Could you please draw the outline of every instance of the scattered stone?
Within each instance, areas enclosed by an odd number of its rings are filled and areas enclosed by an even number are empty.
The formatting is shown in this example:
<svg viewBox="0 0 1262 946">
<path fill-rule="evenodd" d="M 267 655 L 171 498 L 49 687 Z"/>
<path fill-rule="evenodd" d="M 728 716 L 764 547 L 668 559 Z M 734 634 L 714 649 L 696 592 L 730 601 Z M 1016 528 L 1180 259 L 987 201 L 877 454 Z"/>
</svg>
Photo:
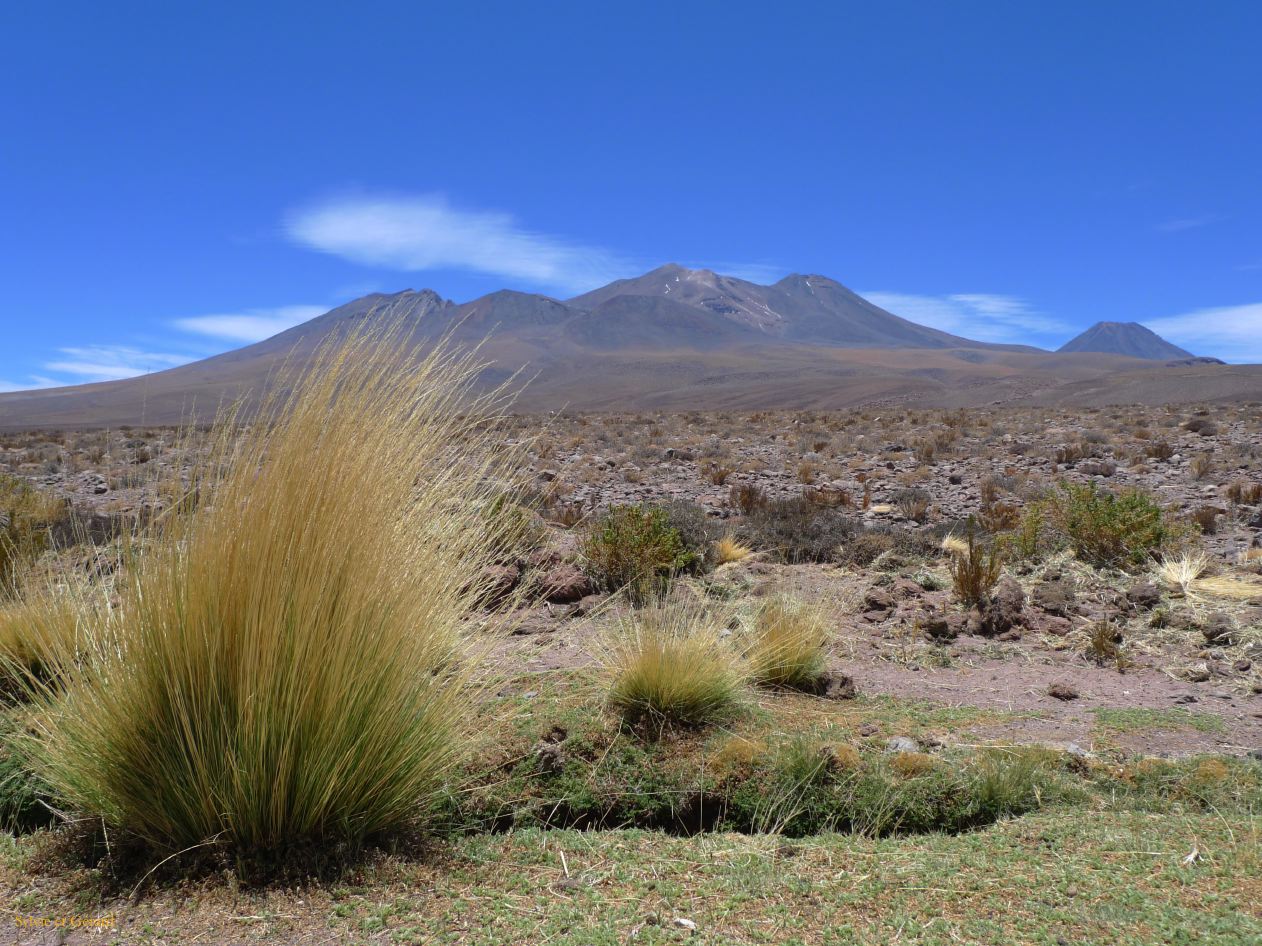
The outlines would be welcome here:
<svg viewBox="0 0 1262 946">
<path fill-rule="evenodd" d="M 866 593 L 863 600 L 864 610 L 868 612 L 885 612 L 894 609 L 894 602 L 889 592 L 879 587 L 872 587 Z"/>
<path fill-rule="evenodd" d="M 517 586 L 521 575 L 520 569 L 514 564 L 485 566 L 481 574 L 481 583 L 485 586 L 486 590 L 482 600 L 483 606 L 493 606 L 499 604 L 510 595 Z"/>
<path fill-rule="evenodd" d="M 1067 582 L 1058 580 L 1043 582 L 1035 586 L 1031 592 L 1030 599 L 1033 606 L 1047 613 L 1063 617 L 1067 617 L 1073 610 L 1075 602 L 1075 594 L 1073 586 Z"/>
<path fill-rule="evenodd" d="M 826 699 L 839 700 L 847 700 L 856 698 L 857 692 L 853 678 L 847 674 L 836 672 L 828 672 L 818 678 L 814 690 L 815 694 Z"/>
<path fill-rule="evenodd" d="M 539 771 L 544 774 L 557 774 L 564 768 L 565 760 L 565 755 L 559 743 L 544 742 L 537 745 L 535 753 Z"/>
<path fill-rule="evenodd" d="M 1005 578 L 1000 580 L 993 593 L 981 605 L 979 609 L 980 619 L 977 631 L 983 636 L 996 637 L 1010 631 L 1024 619 L 1024 591 L 1016 581 L 1010 578 Z"/>
<path fill-rule="evenodd" d="M 953 641 L 959 637 L 959 623 L 953 625 L 946 615 L 934 614 L 925 619 L 922 624 L 924 635 L 928 640 L 941 643 Z"/>
<path fill-rule="evenodd" d="M 1176 704 L 1189 704 L 1199 702 L 1195 695 L 1188 693 L 1182 693 L 1174 696 L 1172 701 Z"/>
<path fill-rule="evenodd" d="M 912 752 L 918 752 L 920 747 L 916 740 L 905 736 L 894 736 L 889 739 L 886 744 L 885 751 L 889 753 Z"/>
<path fill-rule="evenodd" d="M 1212 646 L 1227 646 L 1235 641 L 1235 628 L 1229 616 L 1222 612 L 1214 612 L 1207 617 L 1205 623 L 1201 626 L 1201 631 L 1207 643 Z"/>
<path fill-rule="evenodd" d="M 1252 661 L 1246 658 L 1242 658 L 1235 661 L 1232 666 L 1234 671 L 1241 673 L 1246 673 L 1250 671 L 1252 667 Z"/>
<path fill-rule="evenodd" d="M 871 723 L 865 723 L 860 726 L 858 730 L 859 735 L 863 737 L 870 737 L 879 733 L 880 727 Z"/>
<path fill-rule="evenodd" d="M 1150 610 L 1158 605 L 1161 599 L 1160 589 L 1153 582 L 1141 582 L 1133 586 L 1126 591 L 1126 598 L 1133 606 L 1141 610 Z"/>
<path fill-rule="evenodd" d="M 571 564 L 560 564 L 548 571 L 540 583 L 540 589 L 543 596 L 550 603 L 566 604 L 578 601 L 592 592 L 591 580 L 578 568 Z"/>
<path fill-rule="evenodd" d="M 1076 689 L 1067 683 L 1059 682 L 1053 682 L 1049 687 L 1047 691 L 1048 695 L 1059 700 L 1066 701 L 1071 701 L 1079 698 L 1080 694 Z"/>
</svg>

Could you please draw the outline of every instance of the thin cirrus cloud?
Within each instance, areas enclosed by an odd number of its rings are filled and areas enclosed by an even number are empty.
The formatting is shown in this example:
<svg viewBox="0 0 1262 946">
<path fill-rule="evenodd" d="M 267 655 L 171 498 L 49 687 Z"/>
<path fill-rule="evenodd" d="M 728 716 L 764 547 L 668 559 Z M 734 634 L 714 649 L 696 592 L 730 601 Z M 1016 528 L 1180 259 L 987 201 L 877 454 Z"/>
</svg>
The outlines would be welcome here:
<svg viewBox="0 0 1262 946">
<path fill-rule="evenodd" d="M 37 376 L 31 380 L 44 383 L 37 386 L 50 386 L 63 383 L 88 383 L 123 379 L 178 366 L 193 360 L 193 356 L 170 353 L 146 351 L 128 346 L 99 345 L 84 347 L 70 347 L 58 349 L 59 358 L 43 363 L 44 370 L 61 375 L 69 375 L 73 381 Z"/>
<path fill-rule="evenodd" d="M 884 309 L 909 320 L 957 335 L 988 342 L 1029 344 L 1033 342 L 1056 345 L 1066 337 L 1072 328 L 1062 321 L 1039 312 L 1022 299 L 1011 295 L 983 293 L 965 293 L 942 295 L 923 295 L 881 291 L 863 292 L 865 298 Z"/>
<path fill-rule="evenodd" d="M 440 194 L 408 196 L 356 195 L 329 199 L 297 209 L 286 216 L 285 233 L 297 244 L 363 265 L 405 271 L 453 269 L 494 275 L 575 292 L 592 289 L 636 272 L 635 264 L 610 250 L 527 229 L 510 214 L 498 211 L 472 210 L 454 207 Z"/>
<path fill-rule="evenodd" d="M 1162 233 L 1172 234 L 1201 228 L 1225 220 L 1225 215 L 1212 213 L 1191 217 L 1169 219 L 1156 225 L 1156 229 Z"/>
<path fill-rule="evenodd" d="M 180 318 L 172 322 L 176 327 L 188 332 L 230 342 L 250 343 L 260 341 L 323 314 L 328 307 L 316 305 L 293 305 L 267 309 L 254 309 L 236 313 L 222 313 Z"/>
<path fill-rule="evenodd" d="M 1144 325 L 1161 336 L 1198 355 L 1217 356 L 1227 361 L 1239 363 L 1262 363 L 1262 302 L 1230 306 L 1205 308 L 1177 315 L 1144 320 Z"/>
</svg>

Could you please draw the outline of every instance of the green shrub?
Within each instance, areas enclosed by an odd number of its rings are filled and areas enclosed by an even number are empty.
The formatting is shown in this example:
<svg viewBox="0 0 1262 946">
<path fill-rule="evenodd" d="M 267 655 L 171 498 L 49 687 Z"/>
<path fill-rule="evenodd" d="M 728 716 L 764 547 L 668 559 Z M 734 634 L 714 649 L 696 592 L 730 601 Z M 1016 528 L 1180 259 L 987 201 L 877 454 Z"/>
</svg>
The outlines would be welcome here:
<svg viewBox="0 0 1262 946">
<path fill-rule="evenodd" d="M 1142 491 L 1130 490 L 1118 494 L 1098 489 L 1094 483 L 1082 485 L 1064 483 L 1047 499 L 1047 511 L 1052 524 L 1060 532 L 1080 559 L 1097 567 L 1130 568 L 1142 566 L 1156 553 L 1177 538 L 1177 531 L 1167 521 L 1162 509 L 1152 497 Z"/>
<path fill-rule="evenodd" d="M 644 603 L 670 576 L 696 565 L 698 555 L 687 548 L 678 528 L 672 526 L 667 509 L 643 506 L 615 506 L 598 518 L 583 539 L 581 550 L 587 569 L 594 580 L 607 591 L 625 590 L 638 603 Z"/>
</svg>

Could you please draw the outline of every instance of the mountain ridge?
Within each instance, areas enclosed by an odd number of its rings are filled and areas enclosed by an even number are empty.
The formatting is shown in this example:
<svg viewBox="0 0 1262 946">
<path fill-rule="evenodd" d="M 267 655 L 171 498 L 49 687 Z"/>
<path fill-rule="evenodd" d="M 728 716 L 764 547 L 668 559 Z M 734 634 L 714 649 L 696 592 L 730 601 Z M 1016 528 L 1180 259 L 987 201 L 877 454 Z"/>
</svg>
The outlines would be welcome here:
<svg viewBox="0 0 1262 946">
<path fill-rule="evenodd" d="M 669 264 L 567 300 L 507 288 L 458 304 L 429 289 L 369 294 L 264 340 L 193 363 L 134 378 L 71 387 L 0 394 L 0 429 L 166 424 L 209 419 L 221 404 L 256 394 L 286 364 L 299 363 L 322 344 L 350 334 L 371 320 L 403 322 L 409 344 L 429 346 L 444 338 L 457 345 L 477 345 L 487 386 L 512 378 L 530 378 L 516 401 L 521 410 L 589 409 L 593 410 L 846 407 L 869 402 L 954 406 L 1072 401 L 1099 405 L 1138 396 L 1146 401 L 1193 400 L 1210 391 L 1215 398 L 1262 399 L 1262 366 L 1214 366 L 1170 346 L 1181 357 L 1164 364 L 1142 356 L 1094 351 L 1060 351 L 974 341 L 913 322 L 880 308 L 827 276 L 794 274 L 766 286 L 709 271 Z"/>
</svg>

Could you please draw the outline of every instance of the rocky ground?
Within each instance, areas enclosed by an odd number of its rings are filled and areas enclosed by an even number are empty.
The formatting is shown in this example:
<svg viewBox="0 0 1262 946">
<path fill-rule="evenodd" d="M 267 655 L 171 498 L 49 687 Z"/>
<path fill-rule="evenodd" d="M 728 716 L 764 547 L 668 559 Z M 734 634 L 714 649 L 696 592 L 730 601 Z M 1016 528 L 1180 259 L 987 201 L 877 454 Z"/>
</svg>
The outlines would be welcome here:
<svg viewBox="0 0 1262 946">
<path fill-rule="evenodd" d="M 787 592 L 825 605 L 835 626 L 832 668 L 855 679 L 859 693 L 1010 711 L 1016 717 L 950 735 L 955 741 L 1051 743 L 1087 752 L 1248 753 L 1262 747 L 1262 412 L 1246 405 L 1234 410 L 1112 409 L 1071 413 L 1041 410 L 522 416 L 507 421 L 506 439 L 524 443 L 534 503 L 546 525 L 534 549 L 503 570 L 503 590 L 523 592 L 516 611 L 488 613 L 483 622 L 502 668 L 543 672 L 589 665 L 593 638 L 618 604 L 598 593 L 579 554 L 580 537 L 601 511 L 620 504 L 688 503 L 700 507 L 715 536 L 742 533 L 742 494 L 774 499 L 805 496 L 870 532 L 918 537 L 917 551 L 891 550 L 870 561 L 785 563 L 772 548 L 753 548 L 754 554 L 684 582 L 695 592 L 748 610 L 766 595 Z M 1158 499 L 1214 572 L 1234 583 L 1227 591 L 1172 585 L 1154 562 L 1126 572 L 1094 569 L 1062 551 L 1008 564 L 986 614 L 954 603 L 941 539 L 965 534 L 968 518 L 998 530 L 1058 482 L 1093 482 L 1112 491 L 1140 488 Z M 68 501 L 98 533 L 164 508 L 199 441 L 166 428 L 108 432 L 19 434 L 0 442 L 0 468 Z M 79 547 L 68 560 L 97 568 L 101 550 Z"/>
</svg>

